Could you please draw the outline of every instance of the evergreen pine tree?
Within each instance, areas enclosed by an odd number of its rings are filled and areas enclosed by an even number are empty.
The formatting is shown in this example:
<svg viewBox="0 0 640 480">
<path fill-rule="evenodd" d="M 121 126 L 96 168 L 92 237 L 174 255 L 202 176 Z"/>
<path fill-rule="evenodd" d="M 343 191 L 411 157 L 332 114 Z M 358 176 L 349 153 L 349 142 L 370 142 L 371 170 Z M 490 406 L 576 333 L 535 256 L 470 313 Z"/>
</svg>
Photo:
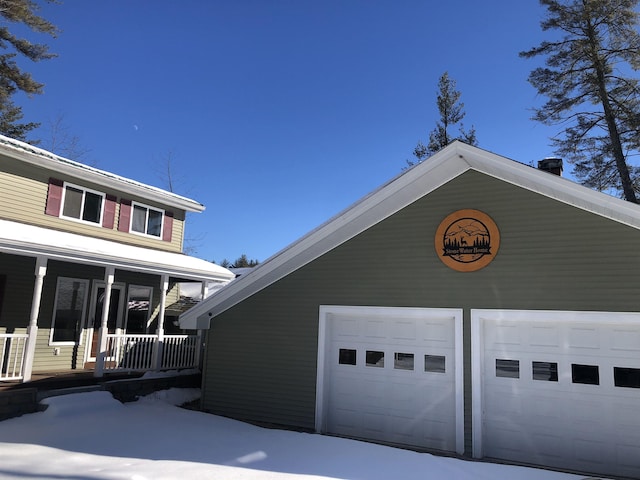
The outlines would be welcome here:
<svg viewBox="0 0 640 480">
<path fill-rule="evenodd" d="M 519 54 L 527 59 L 541 55 L 546 57 L 546 67 L 534 68 L 529 77 L 530 82 L 548 101 L 535 111 L 534 119 L 548 125 L 560 124 L 567 125 L 559 136 L 552 139 L 556 153 L 575 165 L 574 173 L 584 185 L 600 190 L 616 190 L 627 200 L 637 204 L 636 190 L 639 182 L 639 169 L 628 164 L 628 157 L 640 153 L 640 90 L 637 79 L 630 75 L 640 67 L 640 36 L 637 31 L 638 19 L 637 7 L 639 0 L 539 0 L 547 9 L 547 16 L 541 23 L 541 29 L 557 31 L 562 35 L 556 40 L 543 42 L 537 47 Z"/>
<path fill-rule="evenodd" d="M 46 20 L 36 14 L 39 7 L 34 0 L 0 0 L 0 15 L 4 20 L 4 25 L 0 26 L 0 48 L 7 52 L 0 54 L 0 133 L 21 140 L 26 140 L 27 133 L 40 125 L 32 122 L 26 123 L 19 123 L 23 116 L 21 107 L 15 105 L 12 99 L 15 93 L 20 92 L 30 95 L 42 93 L 43 84 L 34 80 L 31 75 L 20 68 L 16 61 L 18 54 L 35 62 L 52 58 L 55 54 L 49 53 L 47 45 L 34 43 L 14 35 L 9 31 L 8 24 L 15 24 L 20 23 L 37 33 L 43 33 L 55 37 L 57 33 L 57 28 Z"/>
<path fill-rule="evenodd" d="M 406 161 L 410 166 L 421 162 L 441 149 L 445 147 L 455 140 L 460 140 L 471 145 L 477 145 L 477 141 L 475 131 L 473 127 L 469 131 L 465 131 L 462 121 L 466 114 L 463 109 L 464 105 L 460 100 L 461 92 L 456 89 L 456 82 L 448 76 L 448 72 L 445 72 L 440 78 L 438 84 L 437 106 L 440 116 L 435 128 L 430 132 L 428 146 L 419 141 L 412 154 L 416 157 L 417 161 Z M 453 134 L 457 130 L 458 136 Z"/>
</svg>

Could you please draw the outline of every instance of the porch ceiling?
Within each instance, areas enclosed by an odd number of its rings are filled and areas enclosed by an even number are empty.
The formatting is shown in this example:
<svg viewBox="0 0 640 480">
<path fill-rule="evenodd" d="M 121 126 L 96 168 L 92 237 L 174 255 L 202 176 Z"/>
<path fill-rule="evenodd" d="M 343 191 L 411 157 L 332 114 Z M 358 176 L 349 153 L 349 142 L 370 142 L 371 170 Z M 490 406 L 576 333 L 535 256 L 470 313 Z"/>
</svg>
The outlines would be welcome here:
<svg viewBox="0 0 640 480">
<path fill-rule="evenodd" d="M 198 281 L 207 280 L 228 281 L 234 278 L 234 274 L 227 269 L 207 261 L 179 253 L 174 253 L 128 245 L 106 240 L 4 220 L 0 220 L 0 252 L 34 257 L 43 256 L 52 259 L 78 263 L 112 267 L 120 269 L 156 274 L 166 274 L 173 277 Z"/>
</svg>

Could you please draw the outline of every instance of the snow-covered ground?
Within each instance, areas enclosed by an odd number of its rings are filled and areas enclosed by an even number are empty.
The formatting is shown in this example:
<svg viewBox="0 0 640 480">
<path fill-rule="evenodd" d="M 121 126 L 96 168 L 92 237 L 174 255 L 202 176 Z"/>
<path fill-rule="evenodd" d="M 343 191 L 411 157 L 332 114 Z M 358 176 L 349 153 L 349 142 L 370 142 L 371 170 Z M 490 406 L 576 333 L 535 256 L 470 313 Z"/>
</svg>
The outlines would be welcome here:
<svg viewBox="0 0 640 480">
<path fill-rule="evenodd" d="M 180 408 L 173 406 L 198 398 L 200 393 L 198 389 L 172 389 L 153 394 L 133 403 L 122 404 L 106 392 L 78 393 L 46 399 L 48 410 L 0 422 L 0 479 L 60 479 L 83 480 L 122 479 L 140 480 L 151 479 L 213 479 L 228 480 L 307 479 L 418 480 L 436 479 L 475 480 L 574 480 L 584 477 L 536 469 L 460 460 L 326 436 L 263 428 L 221 417 Z"/>
</svg>

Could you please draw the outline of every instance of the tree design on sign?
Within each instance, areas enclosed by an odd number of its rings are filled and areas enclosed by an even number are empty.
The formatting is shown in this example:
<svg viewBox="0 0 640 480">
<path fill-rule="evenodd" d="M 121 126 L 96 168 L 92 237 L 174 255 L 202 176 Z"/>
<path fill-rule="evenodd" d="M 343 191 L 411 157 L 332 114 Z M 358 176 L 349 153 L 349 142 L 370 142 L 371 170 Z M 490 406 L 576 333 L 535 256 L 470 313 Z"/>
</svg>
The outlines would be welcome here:
<svg viewBox="0 0 640 480">
<path fill-rule="evenodd" d="M 470 209 L 465 209 L 451 213 L 438 226 L 435 237 L 435 246 L 439 259 L 446 265 L 455 271 L 470 272 L 481 269 L 491 263 L 498 252 L 500 237 L 497 226 L 489 216 L 481 211 Z"/>
<path fill-rule="evenodd" d="M 491 254 L 490 248 L 491 244 L 490 239 L 490 234 L 486 226 L 481 222 L 472 218 L 463 218 L 452 223 L 447 229 L 444 234 L 443 249 L 443 255 L 448 256 L 459 262 L 467 263 L 476 261 L 485 255 Z"/>
</svg>

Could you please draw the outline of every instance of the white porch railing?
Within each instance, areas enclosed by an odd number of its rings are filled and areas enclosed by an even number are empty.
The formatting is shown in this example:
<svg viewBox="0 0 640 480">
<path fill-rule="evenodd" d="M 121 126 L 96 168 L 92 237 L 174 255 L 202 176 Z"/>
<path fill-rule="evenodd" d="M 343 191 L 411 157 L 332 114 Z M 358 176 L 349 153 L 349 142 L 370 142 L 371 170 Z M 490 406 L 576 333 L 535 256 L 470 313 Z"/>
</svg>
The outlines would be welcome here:
<svg viewBox="0 0 640 480">
<path fill-rule="evenodd" d="M 162 353 L 161 369 L 192 368 L 199 366 L 199 356 L 200 350 L 199 337 L 196 335 L 165 335 Z"/>
<path fill-rule="evenodd" d="M 139 371 L 154 370 L 158 368 L 157 362 L 158 348 L 162 356 L 159 367 L 162 370 L 182 368 L 193 368 L 198 367 L 199 359 L 199 344 L 197 335 L 165 335 L 161 344 L 157 335 L 127 334 L 108 334 L 104 371 L 113 371 L 120 370 Z"/>
<path fill-rule="evenodd" d="M 18 380 L 22 379 L 24 374 L 23 370 L 24 364 L 25 348 L 28 334 L 12 334 L 2 333 L 0 336 L 0 380 Z"/>
</svg>

